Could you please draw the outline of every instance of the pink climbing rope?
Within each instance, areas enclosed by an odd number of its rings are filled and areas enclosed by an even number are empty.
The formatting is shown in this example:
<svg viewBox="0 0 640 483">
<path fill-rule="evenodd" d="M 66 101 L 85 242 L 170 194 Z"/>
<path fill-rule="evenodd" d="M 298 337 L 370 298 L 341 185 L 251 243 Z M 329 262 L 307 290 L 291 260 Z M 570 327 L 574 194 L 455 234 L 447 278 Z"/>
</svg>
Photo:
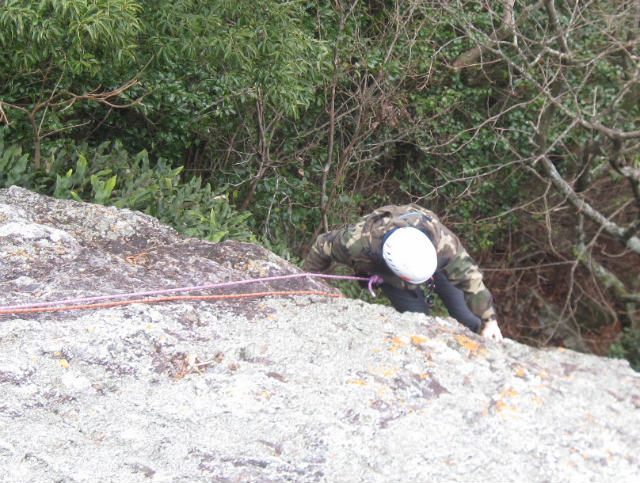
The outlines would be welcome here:
<svg viewBox="0 0 640 483">
<path fill-rule="evenodd" d="M 125 293 L 79 298 L 75 298 L 17 305 L 0 306 L 0 314 L 5 314 L 22 311 L 29 309 L 59 306 L 64 305 L 93 303 L 102 301 L 132 298 L 149 297 L 161 295 L 216 289 L 255 283 L 268 282 L 306 277 L 315 278 L 337 279 L 367 281 L 369 290 L 375 298 L 373 287 L 382 283 L 382 278 L 376 275 L 369 277 L 334 275 L 315 273 L 299 273 L 286 275 L 252 279 L 195 286 L 164 289 L 150 291 Z"/>
</svg>

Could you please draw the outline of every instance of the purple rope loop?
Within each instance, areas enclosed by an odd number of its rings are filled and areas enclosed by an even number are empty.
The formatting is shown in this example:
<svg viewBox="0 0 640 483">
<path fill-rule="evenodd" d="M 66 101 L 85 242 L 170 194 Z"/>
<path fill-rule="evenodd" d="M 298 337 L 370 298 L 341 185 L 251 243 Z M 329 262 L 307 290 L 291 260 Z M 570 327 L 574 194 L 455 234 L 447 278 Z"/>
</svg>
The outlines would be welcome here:
<svg viewBox="0 0 640 483">
<path fill-rule="evenodd" d="M 382 277 L 378 275 L 373 275 L 369 278 L 368 287 L 368 288 L 370 292 L 373 297 L 376 297 L 375 293 L 373 289 L 376 285 L 377 286 L 381 285 L 384 281 Z"/>
<path fill-rule="evenodd" d="M 39 307 L 48 307 L 52 306 L 95 302 L 108 300 L 145 297 L 175 293 L 207 290 L 226 287 L 255 283 L 307 277 L 318 278 L 369 281 L 369 290 L 375 298 L 372 288 L 374 284 L 382 283 L 382 279 L 378 276 L 367 277 L 338 275 L 332 275 L 317 273 L 299 273 L 293 274 L 220 283 L 196 286 L 175 288 L 141 292 L 126 293 L 80 298 L 76 298 L 19 305 L 5 306 L 0 306 L 1 311 L 20 309 L 27 309 Z"/>
</svg>

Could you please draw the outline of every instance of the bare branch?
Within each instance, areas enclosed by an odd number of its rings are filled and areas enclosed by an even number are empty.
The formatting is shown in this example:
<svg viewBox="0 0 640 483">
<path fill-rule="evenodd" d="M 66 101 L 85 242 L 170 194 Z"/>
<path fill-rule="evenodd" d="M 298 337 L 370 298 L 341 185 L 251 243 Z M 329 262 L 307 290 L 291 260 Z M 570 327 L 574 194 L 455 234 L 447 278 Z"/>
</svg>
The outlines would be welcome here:
<svg viewBox="0 0 640 483">
<path fill-rule="evenodd" d="M 9 107 L 24 112 L 32 128 L 34 147 L 33 163 L 36 170 L 40 168 L 41 154 L 41 140 L 63 131 L 79 127 L 91 123 L 87 122 L 65 127 L 45 133 L 42 132 L 45 119 L 49 110 L 54 109 L 62 112 L 70 108 L 78 101 L 87 101 L 99 103 L 115 109 L 124 109 L 141 103 L 143 96 L 125 104 L 118 104 L 112 101 L 132 87 L 139 84 L 137 78 L 132 79 L 114 90 L 102 91 L 98 88 L 90 92 L 82 94 L 76 94 L 66 90 L 58 91 L 58 88 L 61 78 L 56 83 L 55 88 L 51 90 L 47 100 L 26 106 L 13 103 L 8 103 L 0 100 L 0 121 L 5 120 L 8 125 L 9 121 L 3 107 Z"/>
<path fill-rule="evenodd" d="M 583 213 L 596 223 L 603 227 L 604 231 L 611 236 L 620 241 L 630 250 L 636 254 L 640 254 L 640 239 L 611 221 L 576 194 L 572 188 L 558 172 L 556 168 L 546 154 L 539 157 L 541 161 L 544 169 L 553 184 L 560 192 L 566 196 L 569 201 L 579 212 Z"/>
<path fill-rule="evenodd" d="M 1 100 L 0 103 L 0 124 L 1 124 L 5 123 L 8 127 L 11 124 L 4 110 L 4 104 Z"/>
<path fill-rule="evenodd" d="M 531 12 L 538 10 L 542 5 L 542 1 L 539 1 L 534 4 L 527 6 L 516 21 L 513 11 L 515 0 L 501 0 L 505 12 L 502 26 L 499 30 L 494 30 L 488 38 L 489 44 L 498 43 L 504 40 L 512 34 L 515 40 L 517 26 L 528 19 Z M 452 66 L 454 70 L 457 70 L 478 65 L 483 55 L 488 50 L 486 44 L 478 44 L 477 46 L 461 54 L 454 62 Z M 460 10 L 464 9 L 461 5 Z"/>
</svg>

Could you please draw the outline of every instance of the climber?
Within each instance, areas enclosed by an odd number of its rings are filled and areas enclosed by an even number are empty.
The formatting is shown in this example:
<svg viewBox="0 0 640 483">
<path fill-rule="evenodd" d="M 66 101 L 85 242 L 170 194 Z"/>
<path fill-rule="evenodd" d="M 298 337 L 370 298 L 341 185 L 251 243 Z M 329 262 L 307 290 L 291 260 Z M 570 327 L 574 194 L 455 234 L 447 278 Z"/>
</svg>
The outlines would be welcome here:
<svg viewBox="0 0 640 483">
<path fill-rule="evenodd" d="M 316 239 L 304 261 L 304 270 L 311 272 L 325 272 L 335 262 L 352 267 L 358 275 L 370 276 L 377 275 L 382 278 L 381 288 L 395 309 L 401 312 L 418 312 L 429 314 L 431 309 L 430 292 L 427 297 L 421 286 L 426 283 L 442 300 L 450 315 L 471 330 L 480 333 L 483 337 L 498 341 L 503 340 L 493 305 L 493 298 L 483 281 L 482 273 L 462 245 L 458 237 L 442 224 L 434 213 L 414 204 L 399 206 L 394 205 L 382 207 L 343 228 L 322 234 Z"/>
</svg>

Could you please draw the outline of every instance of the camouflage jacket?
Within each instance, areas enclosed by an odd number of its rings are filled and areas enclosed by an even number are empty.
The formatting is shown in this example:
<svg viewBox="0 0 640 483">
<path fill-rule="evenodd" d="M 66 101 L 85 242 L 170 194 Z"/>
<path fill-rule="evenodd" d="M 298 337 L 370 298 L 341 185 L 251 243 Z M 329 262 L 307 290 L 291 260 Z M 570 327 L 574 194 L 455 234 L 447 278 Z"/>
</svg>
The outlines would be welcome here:
<svg viewBox="0 0 640 483">
<path fill-rule="evenodd" d="M 430 238 L 436 248 L 438 260 L 438 271 L 444 274 L 457 287 L 463 291 L 469 309 L 485 323 L 496 318 L 492 295 L 486 287 L 480 269 L 464 248 L 457 236 L 444 226 L 433 212 L 414 204 L 399 206 L 392 205 L 379 208 L 370 214 L 343 228 L 320 235 L 312 246 L 304 262 L 304 269 L 311 272 L 324 272 L 335 262 L 352 267 L 357 274 L 368 275 L 376 274 L 382 276 L 385 282 L 396 287 L 412 289 L 417 287 L 405 281 L 391 272 L 382 258 L 382 245 L 384 235 L 395 228 L 410 226 L 418 228 Z"/>
</svg>

